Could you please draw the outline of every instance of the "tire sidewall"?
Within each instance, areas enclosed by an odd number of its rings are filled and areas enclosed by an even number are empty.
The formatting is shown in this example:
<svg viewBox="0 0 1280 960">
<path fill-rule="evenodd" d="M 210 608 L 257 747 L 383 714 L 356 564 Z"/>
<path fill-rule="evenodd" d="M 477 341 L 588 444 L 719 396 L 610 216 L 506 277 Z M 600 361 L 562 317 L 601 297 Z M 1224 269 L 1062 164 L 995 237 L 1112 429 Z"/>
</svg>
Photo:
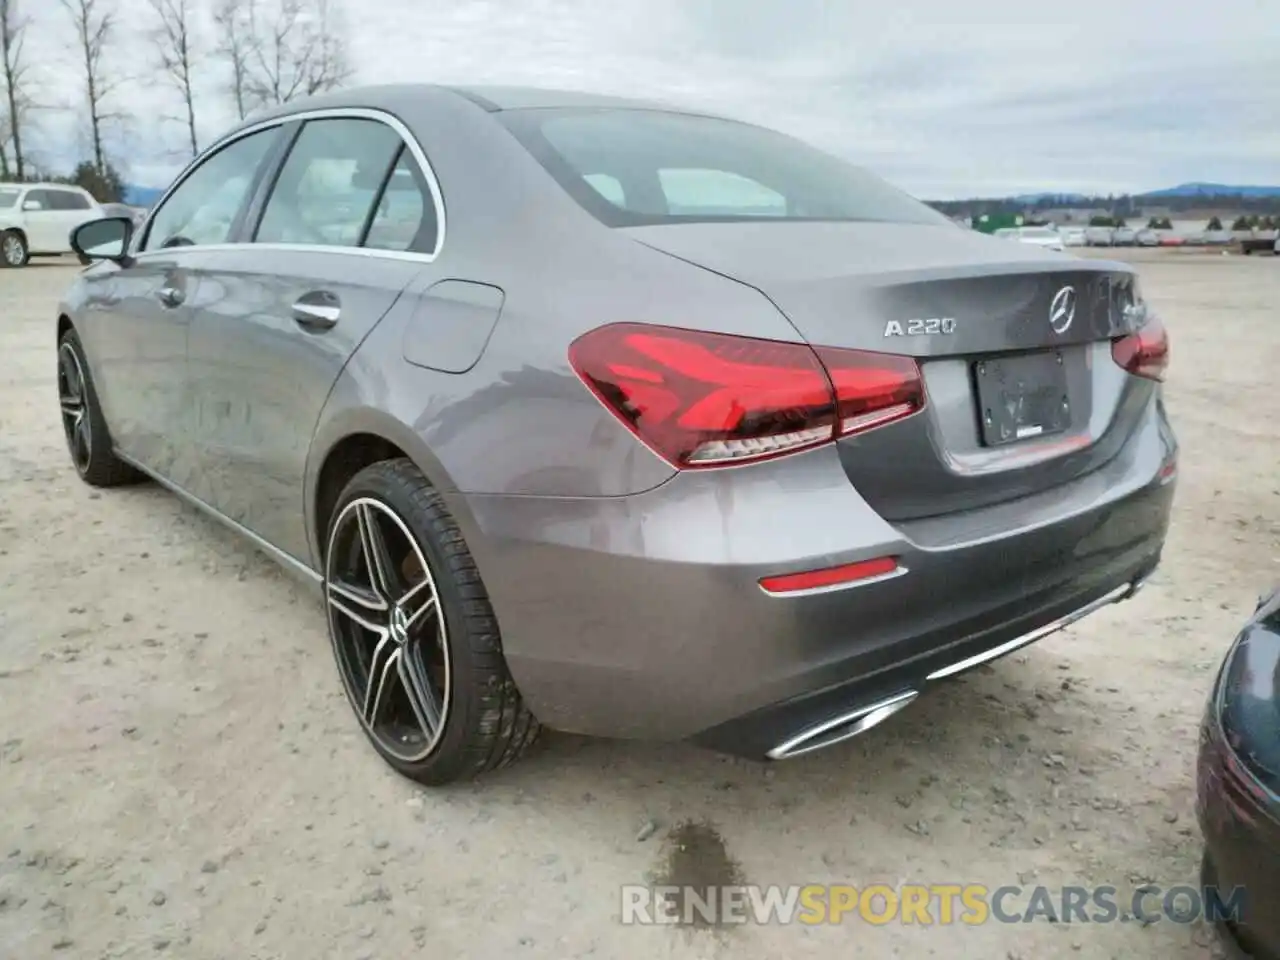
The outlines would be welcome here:
<svg viewBox="0 0 1280 960">
<path fill-rule="evenodd" d="M 474 693 L 476 677 L 469 655 L 470 648 L 465 607 L 446 555 L 433 530 L 433 517 L 415 500 L 402 473 L 391 472 L 392 462 L 386 461 L 369 467 L 357 474 L 343 491 L 332 513 L 326 539 L 325 575 L 327 583 L 328 562 L 327 551 L 332 538 L 333 526 L 351 501 L 361 498 L 375 498 L 393 510 L 415 538 L 429 565 L 445 620 L 450 681 L 450 691 L 444 732 L 431 754 L 419 761 L 406 761 L 390 754 L 359 718 L 361 728 L 383 759 L 400 772 L 417 779 L 452 779 L 465 772 L 466 746 L 479 720 L 477 698 Z M 337 663 L 336 640 L 330 612 L 326 610 L 331 643 Z M 429 483 L 419 474 L 417 491 L 430 490 Z M 351 698 L 345 677 L 339 677 L 349 702 Z"/>
</svg>

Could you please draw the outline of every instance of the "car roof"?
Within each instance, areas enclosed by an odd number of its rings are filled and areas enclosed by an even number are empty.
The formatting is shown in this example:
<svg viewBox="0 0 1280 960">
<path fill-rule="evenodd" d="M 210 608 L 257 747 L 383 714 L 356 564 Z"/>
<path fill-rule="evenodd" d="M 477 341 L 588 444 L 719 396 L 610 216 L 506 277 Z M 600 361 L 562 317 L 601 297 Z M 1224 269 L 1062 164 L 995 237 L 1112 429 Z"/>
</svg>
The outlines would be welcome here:
<svg viewBox="0 0 1280 960">
<path fill-rule="evenodd" d="M 628 98 L 588 92 L 526 86 L 500 86 L 476 85 L 448 87 L 452 91 L 469 99 L 491 112 L 528 109 L 610 107 L 624 109 L 652 109 L 685 113 L 697 111 L 665 102 Z"/>
<path fill-rule="evenodd" d="M 527 86 L 448 86 L 433 84 L 411 83 L 353 87 L 292 101 L 250 117 L 237 129 L 307 111 L 326 109 L 379 109 L 395 115 L 415 112 L 443 98 L 461 98 L 490 113 L 529 109 L 611 107 L 617 109 L 643 109 L 719 118 L 715 113 L 669 103 L 626 98 L 594 93 Z"/>
</svg>

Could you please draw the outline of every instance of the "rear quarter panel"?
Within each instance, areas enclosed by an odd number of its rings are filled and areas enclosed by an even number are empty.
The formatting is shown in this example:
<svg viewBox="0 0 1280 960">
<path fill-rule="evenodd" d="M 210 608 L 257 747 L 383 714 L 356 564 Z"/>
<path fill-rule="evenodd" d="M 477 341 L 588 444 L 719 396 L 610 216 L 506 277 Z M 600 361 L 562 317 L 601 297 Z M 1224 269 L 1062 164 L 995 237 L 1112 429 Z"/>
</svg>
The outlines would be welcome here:
<svg viewBox="0 0 1280 960">
<path fill-rule="evenodd" d="M 419 136 L 441 186 L 446 208 L 446 233 L 432 281 L 491 285 L 503 292 L 500 314 L 480 358 L 464 373 L 443 372 L 408 362 L 410 325 L 429 324 L 431 318 L 415 317 L 416 299 L 403 297 L 368 337 L 339 377 L 313 439 L 308 471 L 308 504 L 313 503 L 317 477 L 327 454 L 344 436 L 367 430 L 397 442 L 442 490 L 474 494 L 567 497 L 618 497 L 653 488 L 670 478 L 675 470 L 636 439 L 583 385 L 568 364 L 568 347 L 576 337 L 602 324 L 639 321 L 787 340 L 796 340 L 795 331 L 768 299 L 754 289 L 674 259 L 602 225 L 580 208 L 494 118 L 462 98 L 447 98 L 400 116 Z"/>
</svg>

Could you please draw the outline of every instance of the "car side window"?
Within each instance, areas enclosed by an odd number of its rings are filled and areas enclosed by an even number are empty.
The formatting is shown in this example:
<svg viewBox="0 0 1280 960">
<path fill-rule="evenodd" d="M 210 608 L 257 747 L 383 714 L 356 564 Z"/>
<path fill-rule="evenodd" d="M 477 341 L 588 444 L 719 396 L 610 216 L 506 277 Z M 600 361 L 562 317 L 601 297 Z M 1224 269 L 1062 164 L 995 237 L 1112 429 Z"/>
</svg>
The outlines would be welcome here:
<svg viewBox="0 0 1280 960">
<path fill-rule="evenodd" d="M 203 161 L 169 196 L 155 213 L 141 249 L 148 251 L 177 246 L 210 245 L 228 242 L 236 219 L 252 188 L 259 168 L 278 135 L 278 128 L 270 128 L 238 139 Z"/>
<path fill-rule="evenodd" d="M 399 134 L 386 124 L 370 119 L 344 118 L 307 121 L 293 146 L 268 199 L 254 240 L 259 243 L 358 247 L 379 199 L 388 200 L 381 235 L 398 243 L 390 218 L 412 217 L 399 204 L 393 213 L 389 191 L 382 197 L 383 186 L 404 144 Z"/>
<path fill-rule="evenodd" d="M 89 205 L 79 193 L 67 190 L 47 190 L 46 192 L 50 200 L 51 209 L 58 211 L 70 211 L 88 209 Z"/>
<path fill-rule="evenodd" d="M 71 211 L 84 210 L 91 209 L 91 205 L 85 196 L 77 192 L 69 191 L 59 191 L 59 209 Z"/>
<path fill-rule="evenodd" d="M 402 147 L 397 161 L 378 199 L 363 245 L 368 248 L 395 251 L 413 251 L 429 253 L 434 250 L 438 228 L 435 209 L 429 188 L 417 163 L 408 148 Z"/>
<path fill-rule="evenodd" d="M 32 202 L 39 203 L 41 211 L 49 211 L 53 209 L 53 202 L 50 196 L 50 191 L 42 189 L 29 190 L 23 201 L 24 206 Z"/>
</svg>

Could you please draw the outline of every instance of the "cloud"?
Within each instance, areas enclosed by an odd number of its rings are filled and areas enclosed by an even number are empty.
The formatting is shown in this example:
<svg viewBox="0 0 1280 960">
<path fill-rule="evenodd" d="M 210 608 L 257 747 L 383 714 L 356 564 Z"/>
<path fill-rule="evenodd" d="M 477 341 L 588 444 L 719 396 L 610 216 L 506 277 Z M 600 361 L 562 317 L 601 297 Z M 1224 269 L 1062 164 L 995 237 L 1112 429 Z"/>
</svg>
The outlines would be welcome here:
<svg viewBox="0 0 1280 960">
<path fill-rule="evenodd" d="M 1210 7 L 1146 0 L 1075 0 L 1067 7 L 1047 7 L 1018 0 L 903 0 L 895 5 L 836 0 L 348 0 L 347 14 L 353 61 L 363 82 L 509 83 L 586 89 L 678 101 L 778 127 L 871 168 L 918 196 L 947 197 L 1053 189 L 1110 192 L 1136 191 L 1188 180 L 1275 182 L 1280 148 L 1280 99 L 1275 93 L 1280 14 L 1272 0 L 1216 0 Z M 118 65 L 133 77 L 117 98 L 132 119 L 112 129 L 109 146 L 136 179 L 160 183 L 181 165 L 182 128 L 164 119 L 179 106 L 148 59 L 146 0 L 117 0 L 123 15 Z M 32 143 L 43 159 L 63 166 L 85 153 L 69 19 L 51 0 L 24 0 L 35 13 L 32 49 L 39 49 L 45 98 L 65 106 L 45 113 Z M 206 141 L 232 122 L 221 64 L 208 60 L 200 73 L 201 132 Z"/>
</svg>

